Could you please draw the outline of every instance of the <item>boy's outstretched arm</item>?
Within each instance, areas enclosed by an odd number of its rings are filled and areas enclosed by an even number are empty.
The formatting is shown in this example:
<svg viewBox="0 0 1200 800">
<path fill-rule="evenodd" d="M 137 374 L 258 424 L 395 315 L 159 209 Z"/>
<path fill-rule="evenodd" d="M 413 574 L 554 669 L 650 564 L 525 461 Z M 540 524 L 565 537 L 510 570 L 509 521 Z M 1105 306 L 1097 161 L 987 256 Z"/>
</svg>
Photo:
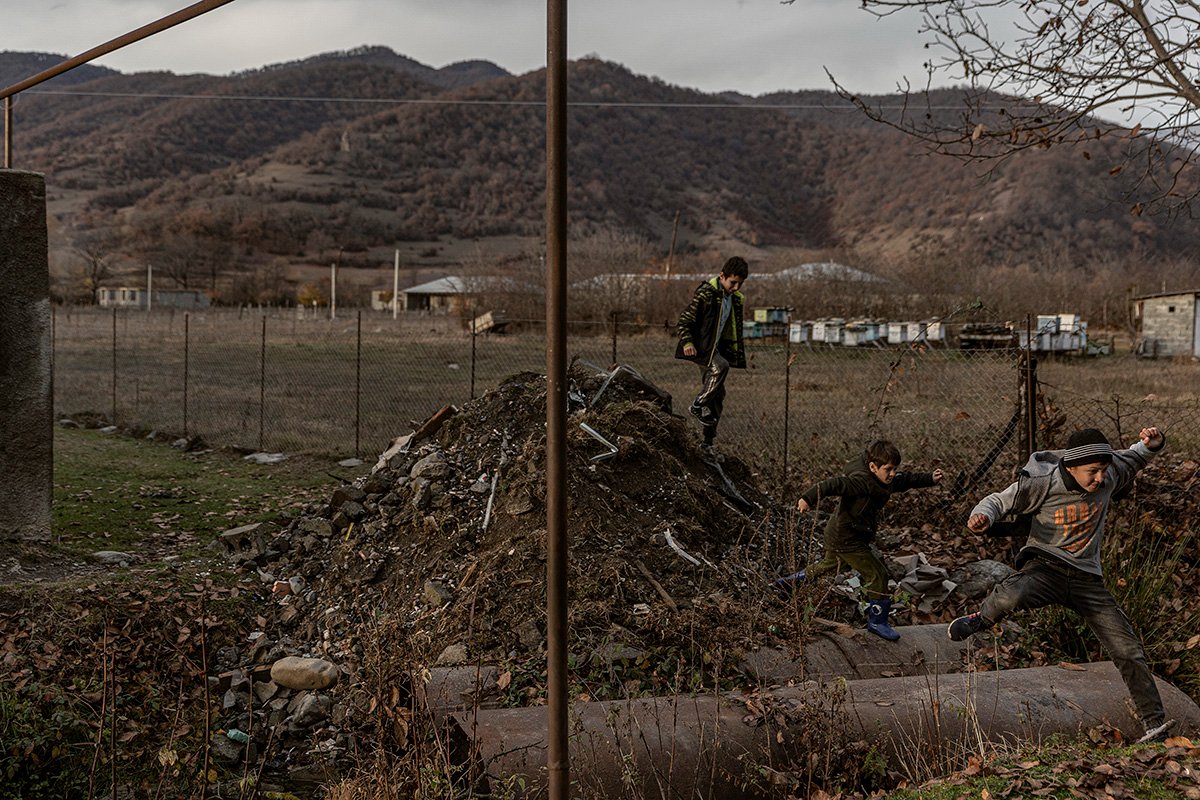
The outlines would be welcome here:
<svg viewBox="0 0 1200 800">
<path fill-rule="evenodd" d="M 1127 449 L 1113 451 L 1112 463 L 1109 468 L 1106 479 L 1112 481 L 1114 494 L 1122 492 L 1131 485 L 1139 471 L 1146 466 L 1165 445 L 1165 436 L 1157 426 L 1149 426 L 1139 431 L 1139 441 L 1135 442 Z"/>
<path fill-rule="evenodd" d="M 971 515 L 967 522 L 967 528 L 973 532 L 978 533 L 984 533 L 991 525 L 991 520 L 983 513 Z"/>
<path fill-rule="evenodd" d="M 990 528 L 994 521 L 1001 518 L 1010 513 L 1028 513 L 1036 509 L 1028 508 L 1017 508 L 1019 483 L 1015 482 L 1002 491 L 990 494 L 980 500 L 972 510 L 965 526 L 974 533 L 981 533 Z M 1023 502 L 1029 502 L 1026 497 Z"/>
<path fill-rule="evenodd" d="M 1162 448 L 1165 443 L 1165 437 L 1159 429 L 1155 426 L 1150 426 L 1141 430 L 1139 436 L 1142 443 L 1152 451 L 1156 451 Z"/>
<path fill-rule="evenodd" d="M 855 478 L 848 476 L 836 476 L 817 483 L 810 487 L 797 502 L 796 507 L 799 512 L 804 513 L 817 504 L 821 498 L 860 493 L 862 489 L 861 483 Z"/>
</svg>

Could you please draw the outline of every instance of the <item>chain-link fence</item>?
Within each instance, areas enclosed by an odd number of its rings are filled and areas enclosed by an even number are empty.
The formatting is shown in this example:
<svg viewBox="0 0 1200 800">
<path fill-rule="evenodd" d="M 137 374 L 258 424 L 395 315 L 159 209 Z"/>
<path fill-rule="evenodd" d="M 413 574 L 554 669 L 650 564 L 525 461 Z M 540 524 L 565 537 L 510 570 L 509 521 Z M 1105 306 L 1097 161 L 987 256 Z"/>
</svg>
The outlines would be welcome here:
<svg viewBox="0 0 1200 800">
<path fill-rule="evenodd" d="M 441 407 L 475 398 L 516 372 L 545 370 L 544 327 L 540 321 L 509 321 L 504 333 L 473 334 L 453 318 L 352 311 L 333 320 L 309 310 L 163 312 L 87 310 L 58 310 L 54 316 L 55 409 L 61 415 L 93 413 L 122 426 L 204 438 L 210 444 L 370 458 Z M 1001 487 L 1025 457 L 1031 425 L 1023 351 L 1011 349 L 963 351 L 941 341 L 918 348 L 824 346 L 749 339 L 749 369 L 732 371 L 717 444 L 755 467 L 765 487 L 788 491 L 835 472 L 872 438 L 895 440 L 908 464 L 940 466 L 961 485 Z M 1133 440 L 1142 425 L 1157 424 L 1169 430 L 1173 452 L 1200 456 L 1200 400 L 1184 387 L 1195 386 L 1195 364 L 1154 362 L 1125 357 L 1084 357 L 1042 358 L 1038 366 L 1037 445 L 1060 446 L 1069 430 L 1094 425 L 1124 444 Z M 608 322 L 570 324 L 568 354 L 603 370 L 618 362 L 629 366 L 672 395 L 681 414 L 700 385 L 696 366 L 673 359 L 675 335 L 671 328 Z"/>
</svg>

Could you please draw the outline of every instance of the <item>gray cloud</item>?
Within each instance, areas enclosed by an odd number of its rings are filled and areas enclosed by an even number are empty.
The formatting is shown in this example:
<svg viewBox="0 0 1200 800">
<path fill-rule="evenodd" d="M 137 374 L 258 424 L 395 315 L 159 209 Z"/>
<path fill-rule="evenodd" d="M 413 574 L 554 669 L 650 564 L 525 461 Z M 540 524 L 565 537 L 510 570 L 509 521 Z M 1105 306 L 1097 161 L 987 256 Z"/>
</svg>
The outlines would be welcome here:
<svg viewBox="0 0 1200 800">
<path fill-rule="evenodd" d="M 922 83 L 924 51 L 917 35 L 918 19 L 910 16 L 879 20 L 841 0 L 801 0 L 789 5 L 769 0 L 611 0 L 570 4 L 568 12 L 568 47 L 571 58 L 592 54 L 677 85 L 709 91 L 734 90 L 754 95 L 777 90 L 828 89 L 825 67 L 857 92 L 888 92 L 905 76 Z M 125 72 L 152 70 L 221 74 L 363 45 L 382 45 L 434 67 L 468 59 L 487 59 L 518 75 L 545 65 L 545 4 L 536 0 L 240 0 L 104 58 L 100 63 Z M 66 0 L 47 7 L 32 3 L 8 12 L 4 48 L 74 55 L 186 6 L 188 0 Z"/>
</svg>

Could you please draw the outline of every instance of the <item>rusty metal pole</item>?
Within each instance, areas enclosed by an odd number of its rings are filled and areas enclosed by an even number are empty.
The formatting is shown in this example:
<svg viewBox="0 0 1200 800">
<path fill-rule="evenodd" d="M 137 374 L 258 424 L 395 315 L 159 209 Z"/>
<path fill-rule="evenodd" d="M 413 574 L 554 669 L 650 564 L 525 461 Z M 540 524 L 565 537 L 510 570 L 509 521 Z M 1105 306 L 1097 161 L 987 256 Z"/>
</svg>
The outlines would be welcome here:
<svg viewBox="0 0 1200 800">
<path fill-rule="evenodd" d="M 785 348 L 784 393 L 782 473 L 781 490 L 785 489 L 788 477 L 789 458 L 790 412 L 790 369 L 792 362 L 790 334 L 791 326 L 791 318 L 789 312 L 785 329 Z"/>
<path fill-rule="evenodd" d="M 190 357 L 190 314 L 185 311 L 184 322 L 184 357 L 183 380 L 183 434 L 185 439 L 189 437 L 188 424 L 188 400 Z"/>
<path fill-rule="evenodd" d="M 13 125 L 12 96 L 4 96 L 3 101 L 4 135 L 3 150 L 3 167 L 6 169 L 12 169 L 12 145 Z"/>
<path fill-rule="evenodd" d="M 92 60 L 196 17 L 234 1 L 232 0 L 203 0 L 174 13 L 168 15 L 62 62 L 33 76 L 0 90 L 0 97 L 9 98 L 23 91 Z"/>
<path fill-rule="evenodd" d="M 355 413 L 355 458 L 359 458 L 361 450 L 360 444 L 361 428 L 361 378 L 362 346 L 362 312 L 360 308 L 357 312 L 356 370 Z"/>
<path fill-rule="evenodd" d="M 264 449 L 265 409 L 265 385 L 267 317 L 263 315 L 261 323 L 260 357 L 259 415 L 258 436 L 258 449 L 261 453 Z"/>
<path fill-rule="evenodd" d="M 569 550 L 566 497 L 566 422 L 567 398 L 566 325 L 567 220 L 566 207 L 567 155 L 566 117 L 567 109 L 567 0 L 547 0 L 547 153 L 546 267 L 547 423 L 546 470 L 547 555 L 547 668 L 548 722 L 547 775 L 550 800 L 564 800 L 569 797 L 568 701 L 567 696 L 567 560 Z"/>
</svg>

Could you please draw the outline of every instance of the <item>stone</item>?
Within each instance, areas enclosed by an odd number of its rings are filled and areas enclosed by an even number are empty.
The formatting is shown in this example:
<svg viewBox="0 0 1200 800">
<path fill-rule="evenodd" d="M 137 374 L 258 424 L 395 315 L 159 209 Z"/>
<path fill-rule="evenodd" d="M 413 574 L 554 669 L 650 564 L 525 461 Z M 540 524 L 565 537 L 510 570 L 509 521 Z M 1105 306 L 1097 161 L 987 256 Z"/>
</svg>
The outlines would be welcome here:
<svg viewBox="0 0 1200 800">
<path fill-rule="evenodd" d="M 353 501 L 348 501 L 342 505 L 339 513 L 343 514 L 352 521 L 359 521 L 365 514 L 365 509 L 361 503 Z"/>
<path fill-rule="evenodd" d="M 532 499 L 528 492 L 522 491 L 509 498 L 505 506 L 505 510 L 511 515 L 516 516 L 527 513 L 533 510 L 534 506 Z"/>
<path fill-rule="evenodd" d="M 450 602 L 453 598 L 453 592 L 449 587 L 439 581 L 427 580 L 424 585 L 423 593 L 426 603 L 433 607 L 440 607 Z"/>
<path fill-rule="evenodd" d="M 468 654 L 466 646 L 462 644 L 454 644 L 446 647 L 436 660 L 436 665 L 441 666 L 454 666 L 466 663 L 468 658 Z"/>
<path fill-rule="evenodd" d="M 211 751 L 215 760 L 220 763 L 233 765 L 240 762 L 243 754 L 243 745 L 231 740 L 223 733 L 212 735 L 211 742 Z"/>
<path fill-rule="evenodd" d="M 310 534 L 325 538 L 332 536 L 333 532 L 332 526 L 327 519 L 309 517 L 301 520 L 297 528 L 301 534 Z"/>
<path fill-rule="evenodd" d="M 536 650 L 540 649 L 543 639 L 542 631 L 534 620 L 528 619 L 519 625 L 516 629 L 516 633 L 520 644 L 528 650 Z"/>
<path fill-rule="evenodd" d="M 274 698 L 280 689 L 279 685 L 273 681 L 267 681 L 254 684 L 254 694 L 260 703 L 266 703 Z"/>
<path fill-rule="evenodd" d="M 336 509 L 341 508 L 348 502 L 360 503 L 366 498 L 366 493 L 361 489 L 351 484 L 341 486 L 333 492 L 330 501 L 330 507 Z"/>
<path fill-rule="evenodd" d="M 328 719 L 333 705 L 332 699 L 328 695 L 314 694 L 309 694 L 302 697 L 297 704 L 290 723 L 290 727 L 301 729 L 309 728 Z"/>
<path fill-rule="evenodd" d="M 133 555 L 119 551 L 96 551 L 91 554 L 90 558 L 97 563 L 118 566 L 127 566 L 136 559 Z"/>
<path fill-rule="evenodd" d="M 593 651 L 590 658 L 595 663 L 602 666 L 609 667 L 622 663 L 628 664 L 637 661 L 645 655 L 645 651 L 619 642 L 609 642 Z"/>
<path fill-rule="evenodd" d="M 324 659 L 289 656 L 276 661 L 271 667 L 271 679 L 281 686 L 293 689 L 322 689 L 336 685 L 339 675 L 337 667 Z"/>
<path fill-rule="evenodd" d="M 243 460 L 259 464 L 273 464 L 280 463 L 287 459 L 287 455 L 283 453 L 274 453 L 256 452 L 243 457 Z"/>
<path fill-rule="evenodd" d="M 444 455 L 439 451 L 435 451 L 416 462 L 410 471 L 410 477 L 414 479 L 421 478 L 429 480 L 446 477 L 450 474 L 451 470 L 445 459 Z"/>
<path fill-rule="evenodd" d="M 986 597 L 996 585 L 1014 572 L 1012 568 L 1005 564 L 991 559 L 985 559 L 970 563 L 951 572 L 949 578 L 957 584 L 956 591 L 966 597 L 976 600 Z"/>
</svg>

